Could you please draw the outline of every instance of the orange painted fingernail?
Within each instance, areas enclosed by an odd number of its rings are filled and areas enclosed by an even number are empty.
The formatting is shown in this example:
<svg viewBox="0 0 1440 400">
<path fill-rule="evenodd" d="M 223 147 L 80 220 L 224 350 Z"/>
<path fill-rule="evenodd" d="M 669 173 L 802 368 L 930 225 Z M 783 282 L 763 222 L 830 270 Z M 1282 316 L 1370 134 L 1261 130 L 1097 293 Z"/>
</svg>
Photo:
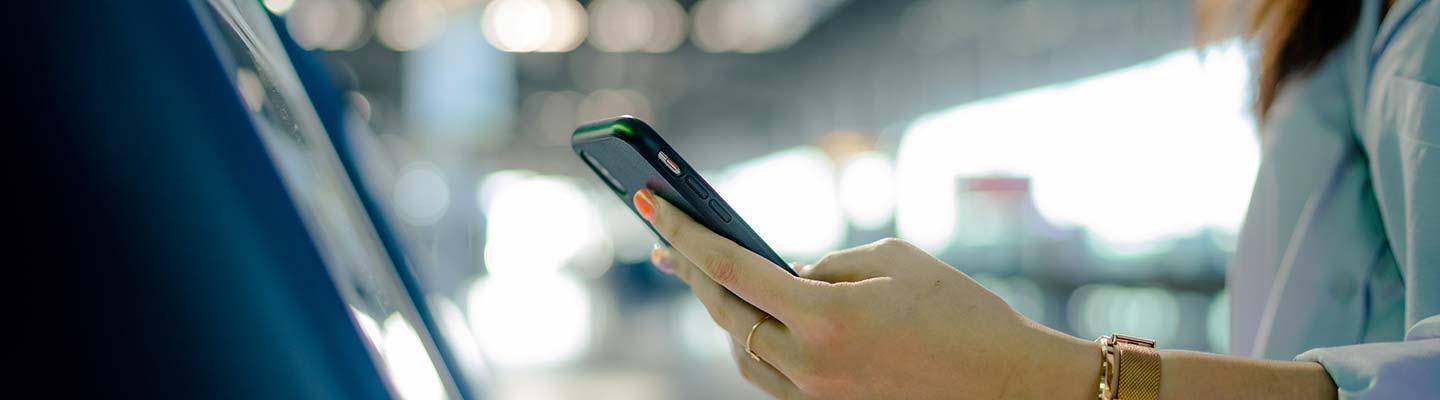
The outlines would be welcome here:
<svg viewBox="0 0 1440 400">
<path fill-rule="evenodd" d="M 632 200 L 636 210 L 648 220 L 653 220 L 655 215 L 655 204 L 650 189 L 641 189 L 635 193 Z"/>
</svg>

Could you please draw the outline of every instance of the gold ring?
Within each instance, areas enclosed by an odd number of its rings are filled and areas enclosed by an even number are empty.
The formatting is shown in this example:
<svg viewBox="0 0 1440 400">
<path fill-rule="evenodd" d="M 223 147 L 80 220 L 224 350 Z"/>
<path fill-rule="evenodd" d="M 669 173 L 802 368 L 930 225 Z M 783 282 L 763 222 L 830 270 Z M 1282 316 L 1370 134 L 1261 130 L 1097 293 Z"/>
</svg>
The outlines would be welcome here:
<svg viewBox="0 0 1440 400">
<path fill-rule="evenodd" d="M 773 319 L 771 315 L 766 314 L 752 326 L 746 339 L 745 345 L 745 349 L 747 353 L 754 361 L 761 362 L 763 361 L 757 354 L 752 351 L 752 342 L 756 332 L 761 325 L 767 321 Z"/>
</svg>

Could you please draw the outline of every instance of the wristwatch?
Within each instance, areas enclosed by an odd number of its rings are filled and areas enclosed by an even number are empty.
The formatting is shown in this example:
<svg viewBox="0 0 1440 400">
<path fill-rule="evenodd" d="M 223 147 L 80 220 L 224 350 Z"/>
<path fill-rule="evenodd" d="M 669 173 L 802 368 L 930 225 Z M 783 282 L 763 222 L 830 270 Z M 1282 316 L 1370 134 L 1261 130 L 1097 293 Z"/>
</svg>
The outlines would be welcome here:
<svg viewBox="0 0 1440 400">
<path fill-rule="evenodd" d="M 1160 384 L 1160 355 L 1155 349 L 1155 342 L 1147 339 L 1116 334 L 1099 337 L 1096 341 L 1102 344 L 1101 361 L 1101 372 L 1099 384 L 1099 400 L 1158 400 Z"/>
</svg>

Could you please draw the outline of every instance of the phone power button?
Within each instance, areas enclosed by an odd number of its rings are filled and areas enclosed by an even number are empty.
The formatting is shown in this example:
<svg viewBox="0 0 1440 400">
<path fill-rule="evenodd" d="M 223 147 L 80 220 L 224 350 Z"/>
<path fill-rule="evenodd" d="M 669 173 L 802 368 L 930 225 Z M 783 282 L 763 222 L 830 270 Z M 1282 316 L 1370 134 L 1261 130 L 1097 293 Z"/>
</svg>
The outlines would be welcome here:
<svg viewBox="0 0 1440 400">
<path fill-rule="evenodd" d="M 682 174 L 679 165 L 665 152 L 662 150 L 658 152 L 658 157 L 660 160 L 674 175 L 679 176 Z"/>
</svg>

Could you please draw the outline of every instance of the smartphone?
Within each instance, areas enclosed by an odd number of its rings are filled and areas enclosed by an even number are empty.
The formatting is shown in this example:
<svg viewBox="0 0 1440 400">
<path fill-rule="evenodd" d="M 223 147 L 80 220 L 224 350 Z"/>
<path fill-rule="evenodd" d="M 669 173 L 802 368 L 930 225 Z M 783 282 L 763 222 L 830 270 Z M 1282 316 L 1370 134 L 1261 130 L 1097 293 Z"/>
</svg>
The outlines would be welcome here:
<svg viewBox="0 0 1440 400">
<path fill-rule="evenodd" d="M 791 274 L 796 275 L 785 261 L 768 246 L 695 170 L 646 123 L 631 116 L 622 116 L 587 124 L 577 127 L 571 138 L 572 148 L 583 162 L 639 217 L 630 199 L 636 191 L 647 188 L 685 212 L 695 220 L 716 233 L 765 258 Z"/>
</svg>

